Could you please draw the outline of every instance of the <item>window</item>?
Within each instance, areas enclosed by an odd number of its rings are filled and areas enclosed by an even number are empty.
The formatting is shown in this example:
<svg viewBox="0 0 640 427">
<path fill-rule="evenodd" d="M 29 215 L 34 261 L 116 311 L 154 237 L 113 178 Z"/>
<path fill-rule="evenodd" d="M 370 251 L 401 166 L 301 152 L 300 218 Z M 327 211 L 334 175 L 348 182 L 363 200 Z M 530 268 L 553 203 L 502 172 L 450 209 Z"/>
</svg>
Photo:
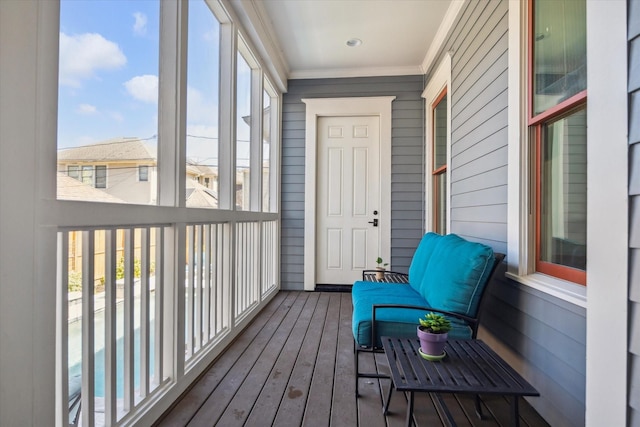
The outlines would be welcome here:
<svg viewBox="0 0 640 427">
<path fill-rule="evenodd" d="M 431 169 L 433 186 L 432 191 L 433 227 L 433 231 L 440 234 L 446 234 L 447 230 L 447 126 L 447 93 L 445 88 L 432 105 L 432 116 L 433 148 L 432 165 Z"/>
<path fill-rule="evenodd" d="M 85 184 L 93 186 L 94 167 L 92 166 L 82 166 L 82 171 L 80 180 Z"/>
<path fill-rule="evenodd" d="M 451 217 L 449 213 L 450 205 L 449 201 L 450 172 L 448 165 L 450 161 L 451 129 L 451 103 L 448 98 L 451 91 L 451 54 L 446 54 L 431 76 L 422 96 L 425 100 L 425 134 L 426 138 L 425 155 L 425 230 L 444 234 L 448 232 Z"/>
<path fill-rule="evenodd" d="M 96 188 L 104 189 L 121 203 L 156 204 L 155 187 L 135 185 L 138 179 L 136 167 L 126 163 L 132 159 L 153 162 L 156 168 L 158 123 L 158 98 L 160 2 L 145 0 L 118 1 L 62 0 L 60 6 L 59 60 L 57 136 L 58 162 L 61 169 L 68 164 L 94 164 L 67 170 L 69 175 Z M 72 192 L 74 200 L 91 201 L 105 201 L 104 194 L 87 191 L 78 191 L 67 179 L 59 179 L 57 183 L 59 198 L 64 199 Z M 109 170 L 109 188 L 107 188 L 107 166 Z M 105 165 L 94 166 L 97 161 Z"/>
<path fill-rule="evenodd" d="M 549 1 L 535 0 L 530 3 L 532 20 L 529 33 L 530 51 L 529 95 L 529 112 L 530 140 L 533 146 L 535 163 L 533 184 L 535 188 L 535 235 L 536 271 L 584 285 L 586 281 L 587 174 L 586 137 L 586 101 L 586 2 L 573 0 Z"/>
<path fill-rule="evenodd" d="M 149 179 L 148 175 L 149 171 L 149 166 L 145 165 L 140 165 L 138 168 L 138 180 L 141 182 L 147 182 Z"/>
<path fill-rule="evenodd" d="M 221 26 L 215 15 L 204 1 L 189 1 L 188 6 L 189 23 L 188 28 L 187 87 L 187 135 L 186 139 L 187 161 L 187 171 L 195 167 L 201 175 L 197 180 L 201 184 L 204 176 L 205 186 L 215 191 L 207 191 L 200 186 L 192 184 L 197 179 L 187 176 L 186 185 L 186 207 L 203 208 L 218 208 L 219 142 L 218 112 L 219 106 L 220 52 Z"/>
<path fill-rule="evenodd" d="M 107 177 L 107 169 L 105 165 L 96 165 L 95 168 L 95 188 L 105 188 L 107 187 L 106 183 Z"/>
<path fill-rule="evenodd" d="M 79 179 L 79 166 L 75 165 L 69 165 L 67 169 L 67 175 L 72 178 L 77 179 Z"/>
</svg>

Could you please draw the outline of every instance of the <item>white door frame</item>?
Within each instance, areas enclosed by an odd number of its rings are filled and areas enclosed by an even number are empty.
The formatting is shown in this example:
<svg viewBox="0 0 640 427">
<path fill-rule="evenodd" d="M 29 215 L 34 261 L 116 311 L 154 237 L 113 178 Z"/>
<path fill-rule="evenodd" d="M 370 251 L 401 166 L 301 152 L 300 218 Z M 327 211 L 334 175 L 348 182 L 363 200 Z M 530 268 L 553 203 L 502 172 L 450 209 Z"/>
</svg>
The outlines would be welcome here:
<svg viewBox="0 0 640 427">
<path fill-rule="evenodd" d="M 381 205 L 379 209 L 381 257 L 386 260 L 390 260 L 391 218 L 391 126 L 392 111 L 391 104 L 395 96 L 377 97 L 328 98 L 302 99 L 306 106 L 305 157 L 305 216 L 304 239 L 304 291 L 315 291 L 316 239 L 316 208 L 317 124 L 318 117 L 325 116 L 378 116 L 380 120 L 380 175 Z"/>
</svg>

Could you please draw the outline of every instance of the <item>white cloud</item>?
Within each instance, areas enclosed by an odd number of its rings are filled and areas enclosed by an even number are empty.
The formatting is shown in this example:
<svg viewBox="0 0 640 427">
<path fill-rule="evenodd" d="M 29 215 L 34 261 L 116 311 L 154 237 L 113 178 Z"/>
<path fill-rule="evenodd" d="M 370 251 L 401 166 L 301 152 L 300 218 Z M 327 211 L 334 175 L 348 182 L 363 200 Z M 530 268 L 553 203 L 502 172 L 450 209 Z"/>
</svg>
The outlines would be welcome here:
<svg viewBox="0 0 640 427">
<path fill-rule="evenodd" d="M 80 104 L 77 109 L 76 111 L 81 114 L 86 115 L 92 115 L 97 113 L 98 112 L 97 108 L 93 105 L 87 104 Z"/>
<path fill-rule="evenodd" d="M 135 24 L 134 22 L 133 30 L 134 34 L 139 35 L 144 35 L 146 34 L 147 26 L 147 16 L 144 14 L 140 12 L 135 12 L 133 15 L 135 19 Z"/>
<path fill-rule="evenodd" d="M 157 103 L 158 95 L 158 77 L 154 75 L 143 75 L 141 76 L 137 76 L 124 83 L 124 85 L 131 96 L 140 101 L 150 103 Z"/>
<path fill-rule="evenodd" d="M 123 122 L 124 120 L 124 119 L 123 115 L 119 112 L 115 111 L 116 112 L 110 112 L 109 115 L 114 121 L 119 122 Z"/>
<path fill-rule="evenodd" d="M 187 120 L 192 124 L 197 124 L 214 125 L 217 121 L 218 109 L 213 98 L 206 99 L 204 95 L 198 90 L 188 85 L 187 92 Z"/>
<path fill-rule="evenodd" d="M 60 37 L 60 84 L 73 87 L 80 87 L 83 80 L 93 78 L 98 70 L 114 70 L 123 67 L 127 62 L 126 57 L 117 44 L 104 38 L 101 34 L 89 33 L 71 36 L 61 32 Z"/>
</svg>

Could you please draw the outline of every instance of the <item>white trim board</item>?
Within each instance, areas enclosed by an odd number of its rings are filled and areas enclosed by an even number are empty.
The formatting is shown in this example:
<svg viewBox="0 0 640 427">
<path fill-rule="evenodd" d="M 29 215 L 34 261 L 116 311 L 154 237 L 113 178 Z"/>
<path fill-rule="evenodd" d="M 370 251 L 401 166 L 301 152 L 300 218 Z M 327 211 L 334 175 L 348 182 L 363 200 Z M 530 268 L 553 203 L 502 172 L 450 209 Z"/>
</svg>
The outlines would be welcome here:
<svg viewBox="0 0 640 427">
<path fill-rule="evenodd" d="M 317 142 L 317 118 L 324 116 L 380 116 L 380 150 L 381 202 L 380 215 L 381 223 L 380 228 L 381 258 L 390 260 L 391 218 L 391 148 L 392 102 L 396 96 L 385 96 L 383 97 L 322 98 L 312 99 L 302 99 L 306 106 L 305 157 L 305 215 L 304 238 L 304 291 L 311 291 L 315 290 L 316 232 L 316 188 Z"/>
</svg>

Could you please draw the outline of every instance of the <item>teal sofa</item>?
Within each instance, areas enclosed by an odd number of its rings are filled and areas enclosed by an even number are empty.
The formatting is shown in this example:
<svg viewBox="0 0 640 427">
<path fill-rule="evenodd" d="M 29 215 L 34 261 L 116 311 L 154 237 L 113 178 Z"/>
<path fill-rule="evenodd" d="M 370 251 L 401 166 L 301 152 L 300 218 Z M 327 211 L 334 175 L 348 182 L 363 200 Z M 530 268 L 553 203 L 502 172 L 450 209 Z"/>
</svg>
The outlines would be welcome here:
<svg viewBox="0 0 640 427">
<path fill-rule="evenodd" d="M 469 241 L 455 234 L 441 235 L 431 232 L 424 235 L 415 252 L 404 284 L 368 281 L 355 281 L 352 290 L 352 301 L 353 307 L 352 326 L 356 353 L 356 394 L 358 377 L 381 377 L 376 374 L 361 374 L 358 370 L 358 352 L 363 351 L 375 351 L 381 348 L 381 336 L 415 337 L 419 318 L 430 311 L 442 313 L 452 322 L 452 329 L 448 336 L 453 339 L 468 339 L 476 337 L 479 320 L 480 306 L 484 292 L 496 269 L 504 258 L 503 254 L 494 253 L 492 248 L 483 244 Z"/>
</svg>

